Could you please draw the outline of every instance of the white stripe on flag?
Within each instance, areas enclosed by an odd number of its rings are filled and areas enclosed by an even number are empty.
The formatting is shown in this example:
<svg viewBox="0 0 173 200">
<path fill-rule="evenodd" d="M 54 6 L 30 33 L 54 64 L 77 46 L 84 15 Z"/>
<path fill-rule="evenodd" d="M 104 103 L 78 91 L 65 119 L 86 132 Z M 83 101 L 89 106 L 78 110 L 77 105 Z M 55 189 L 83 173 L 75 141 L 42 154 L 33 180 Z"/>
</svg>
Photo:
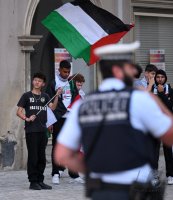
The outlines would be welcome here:
<svg viewBox="0 0 173 200">
<path fill-rule="evenodd" d="M 47 128 L 57 122 L 57 120 L 54 114 L 51 109 L 47 106 L 47 121 L 46 126 Z"/>
<path fill-rule="evenodd" d="M 75 6 L 70 3 L 66 3 L 68 4 L 65 4 L 61 7 L 56 10 L 54 11 L 56 11 L 66 19 L 70 24 L 74 26 L 77 31 L 88 41 L 91 45 L 95 43 L 95 42 L 108 35 L 102 28 L 101 26 L 100 26 L 86 13 L 78 6 Z"/>
</svg>

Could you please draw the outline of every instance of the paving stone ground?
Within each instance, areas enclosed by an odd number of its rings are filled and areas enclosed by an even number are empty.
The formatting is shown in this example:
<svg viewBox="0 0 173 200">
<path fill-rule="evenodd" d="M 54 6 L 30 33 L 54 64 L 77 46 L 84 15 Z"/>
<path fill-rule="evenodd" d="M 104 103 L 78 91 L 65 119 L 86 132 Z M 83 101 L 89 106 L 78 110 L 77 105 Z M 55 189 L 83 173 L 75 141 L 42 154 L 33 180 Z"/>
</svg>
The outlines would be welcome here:
<svg viewBox="0 0 173 200">
<path fill-rule="evenodd" d="M 76 183 L 69 183 L 70 179 L 66 171 L 60 181 L 60 185 L 55 186 L 51 184 L 51 174 L 50 153 L 50 147 L 48 147 L 48 151 L 47 155 L 48 159 L 48 162 L 45 173 L 45 182 L 53 186 L 53 189 L 49 191 L 48 190 L 34 191 L 28 189 L 29 185 L 27 178 L 26 172 L 25 170 L 17 171 L 1 171 L 0 174 L 0 200 L 87 200 L 84 196 L 84 188 L 82 184 Z M 165 200 L 173 200 L 173 186 L 167 186 L 166 191 Z M 165 169 L 163 155 L 161 155 L 160 158 L 160 169 L 163 170 Z"/>
</svg>

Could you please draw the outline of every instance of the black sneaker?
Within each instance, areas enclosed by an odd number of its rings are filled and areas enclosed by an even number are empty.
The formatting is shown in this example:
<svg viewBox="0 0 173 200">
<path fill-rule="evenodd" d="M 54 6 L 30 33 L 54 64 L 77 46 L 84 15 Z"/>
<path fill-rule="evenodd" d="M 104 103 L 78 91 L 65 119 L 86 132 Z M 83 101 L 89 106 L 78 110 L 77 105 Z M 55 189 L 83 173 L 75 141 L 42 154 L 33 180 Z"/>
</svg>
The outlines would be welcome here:
<svg viewBox="0 0 173 200">
<path fill-rule="evenodd" d="M 30 183 L 30 185 L 29 189 L 36 190 L 41 190 L 42 189 L 40 185 L 38 183 L 32 182 L 34 183 Z"/>
<path fill-rule="evenodd" d="M 51 190 L 52 188 L 52 187 L 48 185 L 43 182 L 40 182 L 38 183 L 41 188 L 42 189 Z"/>
</svg>

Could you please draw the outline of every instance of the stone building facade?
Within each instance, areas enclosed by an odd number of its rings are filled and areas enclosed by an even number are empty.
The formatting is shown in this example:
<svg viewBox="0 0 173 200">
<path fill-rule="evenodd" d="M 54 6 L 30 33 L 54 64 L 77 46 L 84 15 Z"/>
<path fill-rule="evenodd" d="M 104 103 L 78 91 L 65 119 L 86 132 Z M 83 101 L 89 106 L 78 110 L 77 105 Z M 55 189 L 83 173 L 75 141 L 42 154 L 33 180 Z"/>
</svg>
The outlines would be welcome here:
<svg viewBox="0 0 173 200">
<path fill-rule="evenodd" d="M 1 26 L 0 33 L 0 97 L 1 95 L 0 104 L 1 111 L 0 118 L 0 165 L 2 169 L 7 167 L 11 169 L 18 169 L 26 167 L 26 159 L 27 155 L 26 150 L 24 130 L 24 122 L 16 117 L 16 104 L 21 94 L 26 91 L 30 90 L 32 74 L 37 71 L 42 71 L 48 76 L 48 81 L 52 79 L 54 75 L 54 58 L 53 51 L 55 47 L 62 47 L 47 30 L 40 23 L 42 19 L 59 6 L 68 1 L 69 0 L 0 0 L 0 24 Z M 139 26 L 142 19 L 137 16 L 144 16 L 152 17 L 156 15 L 163 17 L 172 18 L 173 8 L 173 2 L 171 1 L 143 0 L 93 0 L 92 2 L 101 7 L 111 12 L 121 19 L 126 23 L 134 22 L 137 18 Z M 79 71 L 85 75 L 86 79 L 85 89 L 87 92 L 97 87 L 98 77 L 98 73 L 96 67 L 88 68 L 82 60 L 73 60 L 73 73 L 78 72 Z M 142 33 L 137 34 L 134 29 L 123 38 L 122 42 L 130 42 L 134 40 L 142 38 Z M 11 145 L 4 145 L 4 137 L 11 138 Z M 139 62 L 143 55 L 141 51 L 137 58 Z M 168 79 L 171 79 L 173 72 L 169 69 L 170 74 Z M 172 36 L 169 40 L 172 41 Z"/>
</svg>

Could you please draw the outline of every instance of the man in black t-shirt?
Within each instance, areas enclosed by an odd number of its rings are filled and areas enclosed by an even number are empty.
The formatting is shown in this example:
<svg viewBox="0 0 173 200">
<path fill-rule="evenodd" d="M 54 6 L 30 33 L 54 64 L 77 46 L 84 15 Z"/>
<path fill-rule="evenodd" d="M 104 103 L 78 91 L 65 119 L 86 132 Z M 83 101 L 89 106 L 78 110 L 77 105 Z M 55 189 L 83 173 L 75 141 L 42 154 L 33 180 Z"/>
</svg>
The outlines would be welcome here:
<svg viewBox="0 0 173 200">
<path fill-rule="evenodd" d="M 25 122 L 26 141 L 28 152 L 28 156 L 27 169 L 28 177 L 30 184 L 30 189 L 38 190 L 45 189 L 52 189 L 52 186 L 47 185 L 43 182 L 44 178 L 43 174 L 46 166 L 46 158 L 45 151 L 48 139 L 46 134 L 47 110 L 47 106 L 45 106 L 49 101 L 49 96 L 41 91 L 45 84 L 46 78 L 42 73 L 36 73 L 33 78 L 32 85 L 33 86 L 32 90 L 23 94 L 19 101 L 17 105 L 18 107 L 17 116 L 26 121 Z M 49 107 L 53 110 L 56 108 L 58 101 L 58 96 L 61 92 L 59 89 L 57 92 L 57 96 L 55 97 L 53 102 L 49 103 Z M 41 110 L 41 111 L 37 116 L 36 114 Z M 25 109 L 25 114 L 23 113 Z"/>
</svg>

